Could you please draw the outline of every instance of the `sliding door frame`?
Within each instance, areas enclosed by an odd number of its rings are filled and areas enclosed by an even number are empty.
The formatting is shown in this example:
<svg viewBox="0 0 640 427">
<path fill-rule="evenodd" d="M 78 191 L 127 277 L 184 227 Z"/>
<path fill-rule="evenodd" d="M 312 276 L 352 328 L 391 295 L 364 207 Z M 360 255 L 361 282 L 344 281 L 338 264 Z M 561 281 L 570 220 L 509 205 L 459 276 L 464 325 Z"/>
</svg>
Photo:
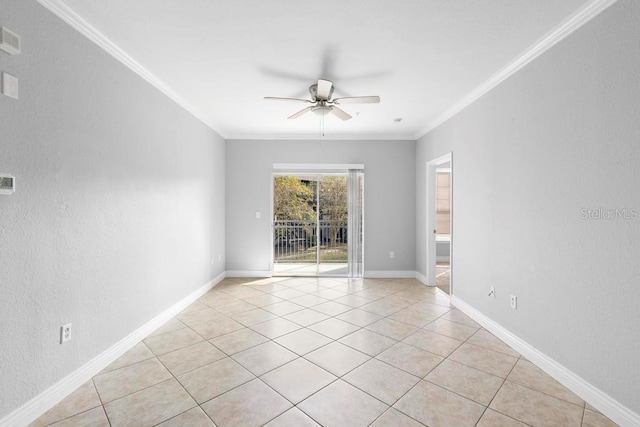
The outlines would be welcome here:
<svg viewBox="0 0 640 427">
<path fill-rule="evenodd" d="M 274 191 L 275 177 L 280 176 L 297 176 L 302 177 L 307 176 L 311 177 L 328 176 L 346 176 L 348 186 L 349 170 L 358 170 L 364 172 L 364 164 L 283 164 L 277 163 L 273 165 L 273 170 L 271 175 L 270 196 L 270 239 L 271 245 L 270 266 L 271 275 L 274 275 L 275 262 L 273 245 L 274 235 Z M 364 267 L 364 173 L 362 177 L 363 182 L 361 198 L 362 200 L 361 212 L 362 220 L 362 240 L 361 245 L 362 257 L 361 262 Z M 319 218 L 320 210 L 318 205 L 316 220 L 316 231 L 317 239 L 320 239 L 320 223 Z M 317 244 L 316 255 L 316 277 L 319 277 L 319 249 L 321 245 Z M 319 189 L 320 185 L 318 179 L 318 185 L 316 185 L 316 199 L 319 204 Z M 347 270 L 350 272 L 348 259 L 347 266 Z"/>
</svg>

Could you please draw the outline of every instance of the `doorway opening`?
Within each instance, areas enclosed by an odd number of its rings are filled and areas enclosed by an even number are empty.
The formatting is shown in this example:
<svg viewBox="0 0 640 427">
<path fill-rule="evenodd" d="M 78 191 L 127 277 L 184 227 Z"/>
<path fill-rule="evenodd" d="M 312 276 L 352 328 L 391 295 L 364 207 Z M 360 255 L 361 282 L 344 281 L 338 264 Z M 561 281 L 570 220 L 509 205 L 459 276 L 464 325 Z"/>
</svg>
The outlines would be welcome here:
<svg viewBox="0 0 640 427">
<path fill-rule="evenodd" d="M 338 173 L 273 173 L 273 266 L 272 271 L 274 276 L 316 276 L 339 277 L 362 277 L 362 172 L 356 173 L 350 171 Z"/>
<path fill-rule="evenodd" d="M 427 277 L 429 285 L 436 286 L 448 295 L 452 293 L 452 199 L 452 170 L 452 155 L 450 153 L 427 163 Z"/>
</svg>

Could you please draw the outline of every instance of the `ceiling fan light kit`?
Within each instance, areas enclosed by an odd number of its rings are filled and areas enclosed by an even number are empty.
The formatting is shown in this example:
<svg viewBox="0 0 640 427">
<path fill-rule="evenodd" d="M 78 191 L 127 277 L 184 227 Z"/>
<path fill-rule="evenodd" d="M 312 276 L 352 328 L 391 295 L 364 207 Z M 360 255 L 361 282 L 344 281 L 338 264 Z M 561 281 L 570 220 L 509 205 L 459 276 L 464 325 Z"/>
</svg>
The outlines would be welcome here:
<svg viewBox="0 0 640 427">
<path fill-rule="evenodd" d="M 345 122 L 353 117 L 345 111 L 337 107 L 337 105 L 363 103 L 380 103 L 380 96 L 365 96 L 345 97 L 332 99 L 334 88 L 332 81 L 323 79 L 319 79 L 317 83 L 309 87 L 310 99 L 279 97 L 264 97 L 265 100 L 278 100 L 310 103 L 314 105 L 305 108 L 289 116 L 288 119 L 295 119 L 305 114 L 310 111 L 319 116 L 323 117 L 331 113 Z"/>
<path fill-rule="evenodd" d="M 324 105 L 318 105 L 320 106 L 316 106 L 312 107 L 311 111 L 317 115 L 320 116 L 325 116 L 329 114 L 332 111 L 333 107 Z"/>
</svg>

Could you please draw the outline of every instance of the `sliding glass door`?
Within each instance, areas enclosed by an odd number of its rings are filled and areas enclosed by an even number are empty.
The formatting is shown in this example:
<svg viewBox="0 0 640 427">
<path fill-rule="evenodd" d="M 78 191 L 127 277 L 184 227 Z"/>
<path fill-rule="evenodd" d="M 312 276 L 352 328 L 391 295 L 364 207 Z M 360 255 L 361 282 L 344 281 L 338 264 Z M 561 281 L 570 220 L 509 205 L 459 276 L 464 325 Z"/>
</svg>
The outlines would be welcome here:
<svg viewBox="0 0 640 427">
<path fill-rule="evenodd" d="M 325 276 L 360 277 L 362 273 L 362 174 L 355 178 L 356 185 L 352 189 L 352 176 L 348 173 L 315 174 L 303 173 L 274 175 L 273 194 L 273 245 L 274 249 L 273 262 L 273 275 L 298 276 Z"/>
</svg>

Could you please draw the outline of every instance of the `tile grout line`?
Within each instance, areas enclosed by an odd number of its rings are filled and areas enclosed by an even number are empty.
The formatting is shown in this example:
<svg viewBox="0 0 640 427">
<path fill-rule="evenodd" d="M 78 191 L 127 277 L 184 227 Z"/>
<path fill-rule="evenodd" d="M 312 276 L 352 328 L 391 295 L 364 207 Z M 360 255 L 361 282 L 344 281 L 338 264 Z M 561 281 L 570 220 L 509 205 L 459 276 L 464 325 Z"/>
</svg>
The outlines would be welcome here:
<svg viewBox="0 0 640 427">
<path fill-rule="evenodd" d="M 466 341 L 464 341 L 458 346 L 453 350 L 451 351 L 447 357 L 443 357 L 443 359 L 435 366 L 423 377 L 409 390 L 400 397 L 394 404 L 394 405 L 401 399 L 408 394 L 408 393 L 419 385 L 421 381 L 426 381 L 432 384 L 445 390 L 456 394 L 466 399 L 471 400 L 464 396 L 459 395 L 459 394 L 445 388 L 436 384 L 434 384 L 427 380 L 426 379 L 427 376 L 441 365 L 444 361 L 448 360 L 449 356 Z M 394 408 L 405 415 L 413 419 L 409 414 L 407 414 L 399 409 Z M 478 421 L 483 417 L 481 416 Z M 443 356 L 437 355 L 441 357 Z M 486 407 L 485 410 L 486 412 Z M 484 415 L 484 410 L 483 413 Z"/>
<path fill-rule="evenodd" d="M 174 379 L 185 391 L 189 396 L 193 399 L 197 406 L 198 406 L 202 405 L 197 402 L 197 401 L 182 384 L 180 381 L 168 368 L 159 358 L 159 357 L 163 355 L 173 353 L 171 352 L 182 350 L 182 349 L 190 347 L 190 346 L 199 344 L 200 343 L 195 343 L 188 345 L 184 347 L 178 348 L 169 352 L 161 354 L 157 354 L 152 351 L 150 352 L 155 356 L 150 358 L 139 361 L 119 367 L 109 372 L 112 372 L 126 367 L 131 366 L 142 361 L 151 360 L 151 359 L 155 359 L 168 371 L 172 378 L 162 381 L 159 382 L 135 391 L 122 396 L 118 398 L 113 400 L 114 401 L 124 398 L 131 395 L 148 389 L 164 382 L 171 381 L 169 380 Z M 200 304 L 202 304 L 206 306 L 200 310 L 188 311 L 190 312 L 184 313 L 186 314 L 203 310 L 208 308 L 220 313 L 220 314 L 233 320 L 235 320 L 230 317 L 231 314 L 236 314 L 234 313 L 230 313 L 228 314 L 222 313 L 209 306 L 204 303 L 200 302 Z M 95 387 L 95 383 L 93 383 L 93 379 L 92 377 L 92 382 L 96 391 L 96 393 L 98 396 L 100 400 L 102 405 L 101 406 L 107 417 L 107 419 L 111 425 L 111 423 L 107 414 L 106 414 L 105 403 L 103 402 L 99 392 L 98 393 L 97 387 Z M 185 324 L 185 328 L 188 328 L 197 335 L 203 339 L 204 340 L 200 342 L 208 342 L 210 342 L 200 334 L 193 329 L 190 325 Z M 231 358 L 237 363 L 238 363 L 238 361 L 234 359 L 223 350 L 218 348 L 219 347 L 215 347 L 215 344 L 211 343 L 209 344 L 213 345 L 216 349 L 217 348 L 224 354 Z M 204 365 L 203 366 L 184 373 L 183 374 L 194 371 L 195 370 L 211 364 L 216 362 L 215 360 L 214 362 Z M 225 393 L 243 385 L 252 380 L 250 380 L 232 389 L 225 391 Z M 281 365 L 271 370 L 264 373 L 263 375 L 265 375 L 273 370 L 274 370 L 283 365 Z M 265 337 L 276 344 L 280 346 L 281 345 L 268 337 Z M 156 335 L 157 336 L 163 335 L 167 333 L 173 332 L 175 331 L 168 331 L 162 334 Z M 252 373 L 254 372 L 249 371 L 249 372 L 256 377 L 253 379 L 258 379 L 259 377 Z M 247 329 L 251 329 L 248 325 L 242 325 Z M 338 315 L 343 314 L 341 313 L 329 317 L 333 318 Z M 276 314 L 277 318 L 282 318 L 283 315 L 277 315 Z M 207 323 L 206 321 L 204 322 L 197 322 L 193 324 Z M 247 302 L 242 299 L 243 298 L 239 298 L 237 299 L 244 302 Z M 80 412 L 73 415 L 72 416 L 78 415 L 84 412 Z M 327 337 L 333 340 L 334 341 L 331 342 L 337 342 L 337 340 L 334 340 L 330 337 Z M 240 363 L 240 367 L 242 365 L 245 370 L 247 368 Z M 180 319 L 176 317 L 178 321 L 179 321 L 184 324 Z M 226 294 L 230 295 L 236 298 L 235 296 L 228 293 Z M 298 330 L 307 328 L 303 326 L 303 327 Z M 386 298 L 386 296 L 384 297 L 378 298 L 381 299 Z M 361 327 L 357 330 L 365 329 Z M 144 344 L 144 339 L 140 342 Z M 302 356 L 295 354 L 299 357 L 298 358 L 302 357 Z M 252 329 L 255 332 L 259 334 L 260 333 Z M 352 370 L 356 369 L 358 367 L 354 367 Z M 369 360 L 370 360 L 374 357 L 371 357 L 371 355 Z M 224 292 L 224 289 L 219 291 Z M 343 375 L 343 376 L 348 374 L 348 372 Z M 324 313 L 318 312 L 322 314 L 327 314 L 325 313 Z M 332 344 L 330 343 L 325 344 L 327 345 Z M 300 311 L 304 309 L 304 308 L 300 310 L 295 311 Z M 236 313 L 239 313 L 243 311 L 240 311 Z M 284 334 L 281 336 L 283 336 L 288 334 Z M 237 352 L 233 354 L 237 354 L 239 352 Z M 319 366 L 318 367 L 322 369 L 324 369 Z M 260 323 L 265 323 L 263 322 L 257 322 Z M 260 345 L 259 343 L 255 346 Z M 252 305 L 253 304 L 247 303 L 248 304 Z M 189 410 L 190 410 L 194 408 L 190 408 Z M 286 313 L 289 314 L 293 314 L 291 313 Z M 245 310 L 245 312 L 247 311 L 249 310 Z M 273 338 L 277 338 L 279 337 L 275 337 Z M 145 343 L 145 347 L 147 347 Z M 312 363 L 314 362 L 308 361 Z M 337 378 L 341 378 L 343 377 L 339 377 Z M 92 408 L 90 409 L 94 409 L 96 408 Z M 293 330 L 291 333 L 294 332 Z M 364 393 L 364 390 L 360 390 L 363 391 Z M 224 394 L 223 392 L 221 395 Z M 208 399 L 210 400 L 214 399 L 212 398 L 213 399 Z M 246 297 L 249 298 L 251 297 Z M 258 308 L 260 307 L 255 307 Z M 347 310 L 350 311 L 352 310 Z M 324 319 L 327 320 L 329 319 Z M 356 332 L 358 331 L 353 331 Z M 311 350 L 314 351 L 316 350 Z M 218 359 L 221 360 L 223 359 Z M 298 359 L 293 359 L 296 360 Z M 360 366 L 362 365 L 357 365 Z M 69 418 L 71 417 L 66 417 Z"/>
<path fill-rule="evenodd" d="M 375 419 L 372 423 L 374 422 L 384 414 L 391 408 L 401 399 L 423 381 L 433 384 L 425 378 L 436 369 L 446 360 L 450 360 L 449 357 L 465 343 L 491 351 L 497 351 L 492 348 L 487 347 L 468 342 L 470 338 L 474 336 L 478 332 L 485 329 L 477 327 L 450 319 L 444 318 L 444 316 L 456 308 L 434 303 L 428 299 L 422 299 L 426 295 L 422 294 L 418 296 L 412 296 L 405 294 L 409 291 L 408 286 L 404 286 L 400 289 L 387 293 L 383 296 L 379 296 L 374 299 L 360 295 L 354 295 L 368 289 L 372 289 L 392 283 L 392 281 L 381 281 L 381 283 L 372 286 L 366 287 L 356 290 L 344 292 L 342 290 L 336 292 L 342 292 L 346 294 L 344 295 L 330 299 L 324 302 L 320 302 L 311 306 L 304 306 L 299 304 L 301 308 L 293 312 L 280 315 L 281 314 L 276 314 L 264 309 L 265 306 L 256 306 L 244 300 L 259 297 L 262 295 L 257 295 L 242 297 L 238 297 L 229 292 L 225 292 L 226 287 L 219 289 L 216 286 L 216 292 L 221 292 L 246 304 L 253 306 L 253 308 L 244 310 L 235 311 L 228 313 L 224 313 L 205 303 L 198 300 L 197 302 L 205 306 L 200 308 L 199 310 L 193 310 L 183 314 L 195 313 L 206 309 L 210 309 L 231 320 L 239 323 L 243 328 L 233 331 L 208 339 L 204 338 L 204 336 L 197 332 L 189 325 L 184 325 L 204 340 L 202 341 L 184 346 L 163 354 L 161 355 L 157 355 L 151 351 L 154 357 L 138 361 L 130 364 L 124 365 L 112 371 L 131 366 L 137 363 L 155 358 L 169 373 L 172 377 L 168 379 L 120 397 L 114 400 L 118 400 L 130 395 L 150 388 L 167 381 L 174 379 L 186 392 L 195 402 L 196 406 L 185 411 L 183 413 L 191 410 L 197 406 L 202 410 L 201 405 L 229 392 L 255 379 L 260 379 L 261 383 L 266 385 L 278 395 L 294 406 L 291 406 L 296 408 L 299 407 L 263 381 L 261 377 L 285 365 L 301 358 L 326 372 L 326 369 L 310 360 L 305 358 L 306 355 L 323 348 L 334 343 L 338 343 L 356 351 L 362 353 L 360 350 L 345 343 L 338 341 L 348 336 L 362 331 L 363 330 L 383 336 L 394 341 L 392 345 L 377 353 L 373 357 L 369 354 L 364 353 L 368 358 L 367 360 L 359 364 L 343 374 L 339 376 L 332 373 L 336 378 L 331 382 L 308 396 L 299 403 L 303 402 L 312 396 L 339 380 L 341 380 L 353 387 L 387 406 L 387 409 Z M 226 356 L 225 357 L 199 367 L 182 373 L 181 375 L 188 373 L 217 362 L 226 358 L 229 358 L 252 374 L 254 378 L 253 378 L 218 395 L 202 403 L 203 404 L 198 403 L 178 379 L 159 358 L 161 356 L 185 349 L 185 348 L 202 343 L 203 342 L 207 342 Z M 438 320 L 443 320 L 475 329 L 475 332 L 464 340 L 459 340 L 462 342 L 447 354 L 448 355 L 441 360 L 422 377 L 417 376 L 393 365 L 383 360 L 376 358 L 381 354 L 400 343 L 433 354 L 432 352 L 423 349 L 404 342 L 404 340 L 420 330 L 426 331 L 451 339 L 460 339 L 432 330 L 424 329 L 429 325 Z M 291 352 L 296 355 L 296 358 L 281 365 L 279 365 L 263 373 L 259 376 L 257 376 L 243 365 L 232 357 L 234 355 L 241 352 L 255 347 L 259 345 L 271 342 L 288 351 L 292 351 L 291 350 L 275 341 L 277 339 L 295 332 L 305 330 L 316 332 L 326 337 L 331 340 L 331 341 L 323 345 L 301 355 L 295 352 Z M 355 385 L 345 380 L 344 377 L 366 363 L 370 362 L 372 359 L 394 368 L 413 376 L 413 377 L 418 378 L 418 382 L 406 392 L 402 394 L 399 398 L 395 400 L 393 404 L 389 405 Z M 360 308 L 366 305 L 376 302 L 382 301 L 390 297 L 389 303 L 394 304 L 398 303 L 397 299 L 393 299 L 394 294 L 400 298 L 405 298 L 408 300 L 412 298 L 416 300 L 416 302 L 406 305 L 401 305 L 405 303 L 400 302 L 401 307 L 384 315 L 379 319 L 362 326 L 350 322 L 346 320 L 339 319 L 337 317 L 355 310 L 359 310 L 376 315 L 381 316 L 378 313 Z M 268 340 L 263 343 L 253 345 L 245 349 L 230 354 L 215 345 L 212 340 L 229 335 L 242 330 L 249 330 L 261 336 L 263 336 Z M 401 311 L 408 310 L 413 306 L 421 303 L 426 303 L 449 309 L 447 311 L 439 315 L 422 326 L 419 326 L 399 320 L 390 317 Z M 359 329 L 342 336 L 335 339 L 309 328 L 312 326 L 331 319 L 335 319 L 355 326 Z M 399 340 L 397 339 L 370 329 L 368 327 L 383 320 L 390 320 L 394 322 L 398 322 L 413 327 L 417 330 Z M 270 338 L 263 335 L 259 332 L 253 329 L 252 326 L 270 321 L 270 320 L 281 319 L 295 324 L 300 327 L 293 331 L 287 332 L 287 333 Z M 239 322 L 231 317 L 235 314 L 238 314 L 250 311 L 256 309 L 260 309 L 275 315 L 274 319 L 268 319 L 264 321 L 253 323 L 249 325 Z M 291 321 L 284 317 L 307 309 L 324 315 L 328 315 L 328 318 L 305 325 L 307 326 Z M 329 302 L 333 302 L 336 304 L 341 304 L 349 308 L 347 311 L 334 314 L 329 314 L 313 309 L 315 306 L 328 303 Z M 310 282 L 293 286 L 287 286 L 287 289 L 297 290 L 298 292 L 302 292 L 303 294 L 296 297 L 291 297 L 282 301 L 271 304 L 267 304 L 266 306 L 277 304 L 281 302 L 289 302 L 294 303 L 289 300 L 308 295 L 319 297 L 318 293 L 324 291 L 309 292 L 296 289 L 297 287 L 306 286 L 315 282 Z M 367 299 L 372 299 L 368 302 L 360 305 L 354 306 L 347 304 L 343 304 L 334 300 L 346 297 L 349 296 L 356 296 Z M 480 418 L 482 418 L 493 401 L 506 382 L 508 377 L 514 369 L 517 364 L 521 359 L 520 355 L 505 378 L 502 379 L 502 383 L 494 395 L 489 403 L 485 408 Z M 92 383 L 101 403 L 101 407 L 104 412 L 108 422 L 111 423 L 106 412 L 105 404 L 102 399 L 92 378 Z M 248 286 L 256 292 L 260 292 L 264 295 L 270 295 L 276 297 L 274 293 L 281 291 L 286 291 L 286 289 L 281 289 L 278 291 L 267 292 L 252 288 L 254 287 Z M 537 391 L 545 395 L 555 398 L 564 402 L 571 403 L 557 397 L 538 390 L 532 389 L 526 386 L 516 383 L 517 384 L 535 391 Z M 491 375 L 495 376 L 495 375 L 473 367 L 460 362 L 454 361 L 451 362 L 459 363 L 472 369 Z M 434 384 L 436 386 L 467 399 L 466 397 L 438 385 Z M 586 404 L 583 404 L 582 420 L 584 420 L 584 416 L 586 409 Z M 244 286 L 241 284 L 232 284 L 227 287 L 237 286 Z M 161 422 L 163 422 L 182 414 L 177 414 Z M 174 331 L 168 331 L 161 334 L 155 336 L 160 336 Z M 196 324 L 207 323 L 207 321 L 202 322 L 195 322 L 194 325 Z M 341 286 L 346 284 L 341 283 L 333 287 Z M 74 414 L 73 416 L 86 412 L 86 411 Z M 498 351 L 496 352 L 510 356 L 512 356 Z M 176 317 L 177 320 L 184 324 L 181 320 Z M 274 419 L 283 414 L 278 414 Z M 98 406 L 91 408 L 89 410 L 97 408 Z M 437 354 L 436 354 L 437 357 L 443 357 Z M 314 418 L 307 414 L 307 415 L 312 419 Z M 236 295 L 242 294 L 238 292 Z M 144 344 L 144 340 L 140 341 Z M 473 399 L 469 399 L 470 401 L 474 401 Z M 290 408 L 283 412 L 283 413 L 289 410 Z M 400 412 L 404 414 L 401 410 Z M 574 404 L 572 405 L 579 406 Z"/>
<path fill-rule="evenodd" d="M 495 398 L 506 382 L 508 377 L 511 373 L 517 364 L 518 361 L 520 360 L 521 356 L 519 356 L 507 375 L 503 378 L 502 377 L 502 381 L 501 385 L 497 389 L 493 396 L 485 408 L 482 415 L 478 421 L 479 422 L 490 407 L 491 404 Z M 490 408 L 494 411 L 496 409 Z M 503 414 L 501 415 L 505 415 L 507 414 Z M 500 411 L 495 411 L 498 412 Z"/>
</svg>

